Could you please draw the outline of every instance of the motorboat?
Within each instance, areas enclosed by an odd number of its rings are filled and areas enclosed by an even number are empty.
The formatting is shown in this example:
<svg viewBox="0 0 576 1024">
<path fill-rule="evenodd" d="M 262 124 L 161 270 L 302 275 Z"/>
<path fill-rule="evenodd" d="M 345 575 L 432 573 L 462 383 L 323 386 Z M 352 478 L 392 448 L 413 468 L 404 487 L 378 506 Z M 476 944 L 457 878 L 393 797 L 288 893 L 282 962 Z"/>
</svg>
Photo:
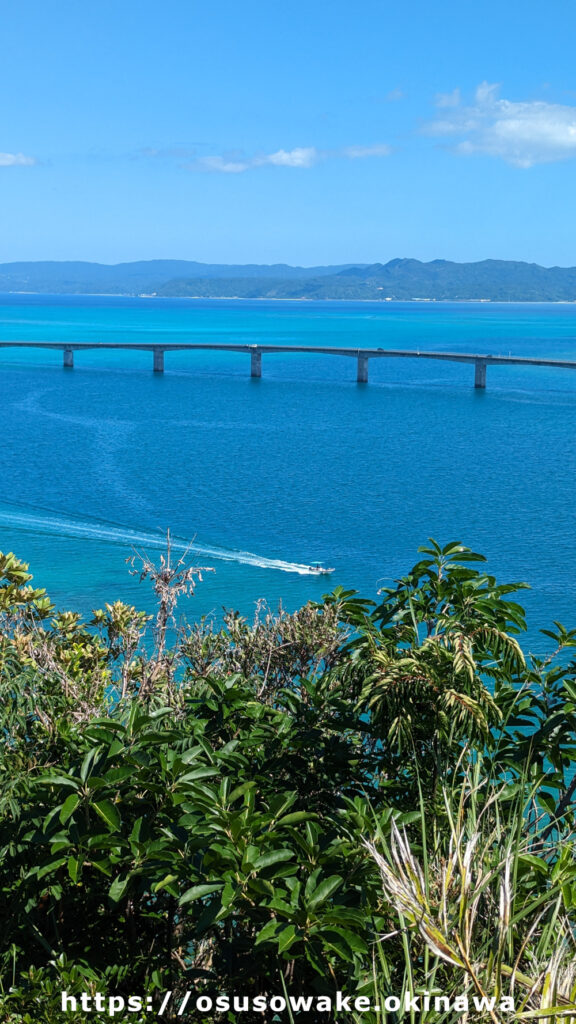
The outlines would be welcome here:
<svg viewBox="0 0 576 1024">
<path fill-rule="evenodd" d="M 318 564 L 316 565 L 312 565 L 308 567 L 309 573 L 314 574 L 322 575 L 327 574 L 334 572 L 334 567 L 324 567 Z"/>
</svg>

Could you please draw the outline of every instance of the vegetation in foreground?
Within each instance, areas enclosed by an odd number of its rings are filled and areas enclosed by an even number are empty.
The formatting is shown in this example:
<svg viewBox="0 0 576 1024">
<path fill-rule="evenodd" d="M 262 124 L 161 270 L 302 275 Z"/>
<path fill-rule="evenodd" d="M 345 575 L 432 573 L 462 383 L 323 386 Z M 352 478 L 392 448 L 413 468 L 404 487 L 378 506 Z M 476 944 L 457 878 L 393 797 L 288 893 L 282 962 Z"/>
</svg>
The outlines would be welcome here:
<svg viewBox="0 0 576 1024">
<path fill-rule="evenodd" d="M 292 614 L 258 607 L 253 623 L 230 611 L 221 630 L 208 621 L 173 629 L 177 596 L 192 591 L 201 572 L 167 556 L 156 566 L 144 558 L 139 571 L 153 583 L 159 603 L 155 620 L 119 601 L 96 612 L 90 624 L 71 612 L 57 612 L 14 554 L 0 555 L 1 816 L 0 831 L 0 1008 L 3 1022 L 33 1024 L 110 1019 L 107 1014 L 61 1013 L 61 991 L 149 996 L 157 1009 L 166 990 L 175 995 L 162 1020 L 176 1020 L 177 1000 L 185 994 L 366 996 L 379 1010 L 343 1012 L 337 1019 L 350 1022 L 560 1020 L 576 1016 L 576 865 L 574 841 L 576 798 L 576 633 L 554 626 L 548 658 L 528 658 L 522 651 L 523 610 L 512 598 L 521 585 L 501 585 L 483 570 L 482 558 L 462 546 L 429 544 L 415 567 L 374 603 L 342 588 Z M 263 1014 L 231 1011 L 222 1013 L 186 1012 L 188 1021 L 332 1020 L 331 1012 Z M 454 999 L 468 997 L 468 1013 L 454 1011 Z M 153 1017 L 133 1012 L 125 1017 L 138 1024 Z"/>
</svg>

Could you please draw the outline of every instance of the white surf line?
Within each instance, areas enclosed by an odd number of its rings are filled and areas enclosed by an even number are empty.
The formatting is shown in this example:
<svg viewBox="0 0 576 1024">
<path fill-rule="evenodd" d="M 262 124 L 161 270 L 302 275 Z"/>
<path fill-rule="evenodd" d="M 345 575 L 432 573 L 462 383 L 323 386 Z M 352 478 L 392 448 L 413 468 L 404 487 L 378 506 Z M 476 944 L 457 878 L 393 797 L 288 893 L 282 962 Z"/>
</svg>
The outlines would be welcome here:
<svg viewBox="0 0 576 1024">
<path fill-rule="evenodd" d="M 67 536 L 122 545 L 145 546 L 163 550 L 166 546 L 166 539 L 163 535 L 145 531 L 139 531 L 110 524 L 79 520 L 54 513 L 47 514 L 31 513 L 0 508 L 0 526 L 53 536 Z M 183 538 L 171 536 L 172 549 L 179 551 L 186 551 L 224 561 L 228 561 L 302 575 L 314 574 L 309 566 L 261 556 L 254 553 L 186 542 Z"/>
</svg>

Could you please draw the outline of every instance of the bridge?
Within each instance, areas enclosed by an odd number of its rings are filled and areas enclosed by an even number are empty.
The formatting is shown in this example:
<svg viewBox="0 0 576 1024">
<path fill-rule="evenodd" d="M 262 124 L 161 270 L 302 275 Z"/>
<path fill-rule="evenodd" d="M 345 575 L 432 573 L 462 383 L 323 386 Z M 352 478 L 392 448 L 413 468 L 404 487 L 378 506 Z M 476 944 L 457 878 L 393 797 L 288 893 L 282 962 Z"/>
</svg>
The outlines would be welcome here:
<svg viewBox="0 0 576 1024">
<path fill-rule="evenodd" d="M 63 351 L 63 367 L 71 370 L 74 366 L 74 353 L 92 350 L 150 351 L 153 357 L 153 372 L 164 373 L 165 354 L 178 351 L 199 351 L 240 352 L 250 355 L 250 373 L 252 378 L 260 378 L 262 374 L 262 356 L 283 353 L 304 353 L 346 357 L 356 360 L 357 370 L 356 377 L 357 383 L 367 383 L 369 378 L 369 363 L 370 359 L 403 358 L 469 363 L 474 365 L 474 388 L 486 389 L 487 365 L 503 365 L 540 366 L 576 370 L 576 361 L 483 354 L 385 349 L 381 348 L 355 348 L 319 346 L 197 343 L 140 343 L 92 342 L 10 341 L 0 340 L 0 348 L 31 348 Z"/>
</svg>

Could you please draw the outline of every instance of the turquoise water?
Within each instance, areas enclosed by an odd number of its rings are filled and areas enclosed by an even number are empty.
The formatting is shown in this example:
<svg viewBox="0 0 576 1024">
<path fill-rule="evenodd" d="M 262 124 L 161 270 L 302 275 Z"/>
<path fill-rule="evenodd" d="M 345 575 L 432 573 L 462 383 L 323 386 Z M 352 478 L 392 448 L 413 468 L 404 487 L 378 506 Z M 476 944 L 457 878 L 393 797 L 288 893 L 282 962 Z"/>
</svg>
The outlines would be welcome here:
<svg viewBox="0 0 576 1024">
<path fill-rule="evenodd" d="M 0 549 L 12 549 L 31 564 L 37 580 L 60 606 L 89 610 L 117 597 L 150 609 L 152 596 L 126 571 L 131 545 L 153 549 L 167 526 L 182 545 L 195 537 L 195 560 L 216 570 L 200 584 L 187 614 L 219 613 L 224 604 L 251 616 L 258 597 L 292 608 L 338 583 L 375 597 L 377 588 L 407 570 L 429 535 L 445 543 L 456 538 L 487 555 L 490 570 L 503 579 L 526 579 L 534 590 L 521 598 L 529 609 L 532 647 L 542 647 L 535 629 L 557 619 L 576 626 L 575 566 L 576 373 L 545 368 L 489 367 L 487 392 L 474 392 L 472 365 L 404 360 L 371 361 L 369 385 L 355 384 L 355 360 L 296 354 L 263 357 L 263 379 L 250 380 L 248 355 L 209 352 L 167 354 L 165 375 L 151 374 L 151 353 L 77 352 L 74 371 L 63 371 L 61 352 L 0 350 Z M 0 295 L 0 338 L 6 340 L 167 342 L 196 341 L 404 348 L 576 358 L 576 306 L 569 305 L 247 302 Z M 320 560 L 336 569 L 330 579 L 301 574 L 297 567 Z"/>
</svg>

